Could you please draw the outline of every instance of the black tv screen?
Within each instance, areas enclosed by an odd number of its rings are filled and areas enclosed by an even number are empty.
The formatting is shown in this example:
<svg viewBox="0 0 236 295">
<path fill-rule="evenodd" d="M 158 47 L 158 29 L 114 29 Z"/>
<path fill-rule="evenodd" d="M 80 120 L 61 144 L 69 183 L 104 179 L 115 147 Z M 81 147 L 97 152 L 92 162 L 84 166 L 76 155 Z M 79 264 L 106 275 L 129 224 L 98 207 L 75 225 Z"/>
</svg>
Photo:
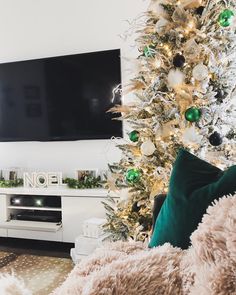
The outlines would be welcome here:
<svg viewBox="0 0 236 295">
<path fill-rule="evenodd" d="M 121 74 L 120 49 L 99 52 L 62 56 L 15 62 L 5 63 L 0 64 L 0 141 L 46 141 L 69 140 L 92 139 L 107 139 L 113 136 L 122 137 L 122 125 L 121 121 L 111 119 L 115 116 L 106 111 L 114 105 L 121 103 L 121 98 L 119 94 L 116 94 L 114 100 L 112 92 L 115 87 L 121 83 Z"/>
</svg>

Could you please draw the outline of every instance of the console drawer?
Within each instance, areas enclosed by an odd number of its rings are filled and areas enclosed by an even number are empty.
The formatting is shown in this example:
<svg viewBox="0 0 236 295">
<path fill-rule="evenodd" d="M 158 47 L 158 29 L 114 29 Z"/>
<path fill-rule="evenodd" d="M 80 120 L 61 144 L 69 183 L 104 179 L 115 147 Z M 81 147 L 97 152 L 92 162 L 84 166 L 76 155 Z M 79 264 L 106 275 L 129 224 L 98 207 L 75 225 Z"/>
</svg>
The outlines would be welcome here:
<svg viewBox="0 0 236 295">
<path fill-rule="evenodd" d="M 38 240 L 42 240 L 55 241 L 62 242 L 62 229 L 61 229 L 56 232 L 52 232 L 36 231 L 27 230 L 17 229 L 8 229 L 8 237 L 17 238 L 33 239 Z"/>
<path fill-rule="evenodd" d="M 7 231 L 7 229 L 0 228 L 0 237 L 7 237 L 8 236 Z"/>
</svg>

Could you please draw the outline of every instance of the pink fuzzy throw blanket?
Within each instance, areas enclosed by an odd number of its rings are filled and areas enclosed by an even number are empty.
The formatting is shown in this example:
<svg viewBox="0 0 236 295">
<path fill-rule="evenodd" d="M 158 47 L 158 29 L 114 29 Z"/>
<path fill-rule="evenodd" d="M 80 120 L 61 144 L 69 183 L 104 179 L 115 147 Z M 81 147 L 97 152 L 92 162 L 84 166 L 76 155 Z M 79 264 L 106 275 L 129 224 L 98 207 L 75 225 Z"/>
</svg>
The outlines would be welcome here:
<svg viewBox="0 0 236 295">
<path fill-rule="evenodd" d="M 197 230 L 191 236 L 192 246 L 187 250 L 183 251 L 168 244 L 153 249 L 149 249 L 144 245 L 140 243 L 126 243 L 120 242 L 108 244 L 102 248 L 98 249 L 93 255 L 82 261 L 75 267 L 63 285 L 54 291 L 53 295 L 156 295 L 176 295 L 180 294 L 199 295 L 236 295 L 236 196 L 229 196 L 221 199 L 209 208 Z"/>
</svg>

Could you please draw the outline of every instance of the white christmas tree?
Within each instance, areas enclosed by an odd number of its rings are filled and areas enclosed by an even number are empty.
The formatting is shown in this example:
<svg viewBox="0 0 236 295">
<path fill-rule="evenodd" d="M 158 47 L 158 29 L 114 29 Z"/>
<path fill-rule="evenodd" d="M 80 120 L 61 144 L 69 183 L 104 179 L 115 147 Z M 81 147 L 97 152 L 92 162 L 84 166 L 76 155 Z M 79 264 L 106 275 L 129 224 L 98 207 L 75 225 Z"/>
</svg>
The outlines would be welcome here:
<svg viewBox="0 0 236 295">
<path fill-rule="evenodd" d="M 113 111 L 122 113 L 122 120 L 126 121 L 133 129 L 129 134 L 130 141 L 118 146 L 123 150 L 123 156 L 120 162 L 111 166 L 113 177 L 108 183 L 120 187 L 127 185 L 130 189 L 129 199 L 118 203 L 114 202 L 110 205 L 106 205 L 108 216 L 107 230 L 112 233 L 114 239 L 127 239 L 144 240 L 149 233 L 150 227 L 152 200 L 154 196 L 167 190 L 169 177 L 173 162 L 180 147 L 184 148 L 203 159 L 223 169 L 235 163 L 236 155 L 236 38 L 235 32 L 236 28 L 236 0 L 152 0 L 148 10 L 143 27 L 138 33 L 137 44 L 140 54 L 137 59 L 139 66 L 139 71 L 129 86 L 135 95 L 137 100 L 131 105 L 114 107 Z"/>
</svg>

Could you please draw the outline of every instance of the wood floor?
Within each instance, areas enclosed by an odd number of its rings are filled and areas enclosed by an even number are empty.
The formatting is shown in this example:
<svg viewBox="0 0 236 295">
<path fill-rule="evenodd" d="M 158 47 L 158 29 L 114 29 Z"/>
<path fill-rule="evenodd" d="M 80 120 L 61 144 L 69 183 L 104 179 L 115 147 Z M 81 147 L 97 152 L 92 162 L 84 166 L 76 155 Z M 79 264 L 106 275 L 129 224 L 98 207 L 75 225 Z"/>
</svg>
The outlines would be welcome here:
<svg viewBox="0 0 236 295">
<path fill-rule="evenodd" d="M 64 243 L 56 242 L 44 241 L 34 240 L 10 238 L 1 238 L 0 236 L 0 251 L 4 251 L 11 252 L 18 254 L 25 254 L 36 255 L 47 256 L 63 258 L 70 258 L 70 249 L 74 247 L 74 244 L 70 243 Z"/>
</svg>

